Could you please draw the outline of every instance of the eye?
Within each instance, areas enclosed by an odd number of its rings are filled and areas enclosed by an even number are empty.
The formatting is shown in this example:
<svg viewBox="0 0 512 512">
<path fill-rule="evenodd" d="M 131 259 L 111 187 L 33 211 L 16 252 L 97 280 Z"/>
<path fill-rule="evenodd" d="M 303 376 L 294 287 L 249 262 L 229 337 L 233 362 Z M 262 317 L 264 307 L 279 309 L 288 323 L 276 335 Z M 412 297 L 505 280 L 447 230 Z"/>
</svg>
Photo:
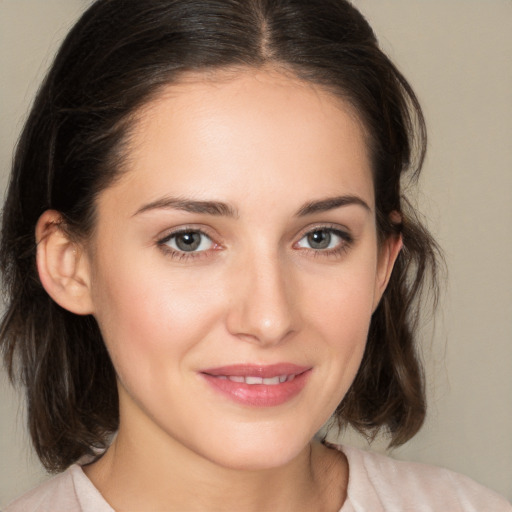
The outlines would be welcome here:
<svg viewBox="0 0 512 512">
<path fill-rule="evenodd" d="M 214 245 L 213 241 L 205 234 L 200 231 L 187 230 L 172 234 L 159 242 L 160 245 L 164 245 L 177 252 L 189 253 L 206 251 L 212 248 Z"/>
<path fill-rule="evenodd" d="M 343 247 L 347 245 L 352 241 L 350 235 L 339 230 L 331 228 L 317 228 L 305 234 L 297 243 L 297 247 L 301 248 L 317 250 L 318 251 L 326 251 L 335 250 Z"/>
</svg>

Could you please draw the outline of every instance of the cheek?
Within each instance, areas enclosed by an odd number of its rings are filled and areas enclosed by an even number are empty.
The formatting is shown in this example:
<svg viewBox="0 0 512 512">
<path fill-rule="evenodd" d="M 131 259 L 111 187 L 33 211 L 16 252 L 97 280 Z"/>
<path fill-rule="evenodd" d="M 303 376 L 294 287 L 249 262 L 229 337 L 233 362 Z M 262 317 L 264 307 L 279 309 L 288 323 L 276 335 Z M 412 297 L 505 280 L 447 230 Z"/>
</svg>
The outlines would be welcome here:
<svg viewBox="0 0 512 512">
<path fill-rule="evenodd" d="M 349 262 L 321 281 L 311 279 L 309 289 L 316 290 L 307 296 L 307 307 L 302 307 L 307 317 L 306 322 L 323 341 L 322 347 L 324 351 L 322 358 L 326 365 L 324 374 L 325 386 L 332 390 L 332 395 L 325 398 L 329 401 L 327 407 L 334 410 L 341 401 L 356 375 L 364 353 L 373 310 L 376 261 L 371 251 Z M 311 285 L 315 280 L 317 286 Z"/>
<path fill-rule="evenodd" d="M 215 288 L 205 276 L 197 276 L 193 279 L 175 272 L 169 272 L 168 268 L 140 262 L 117 260 L 115 267 L 106 267 L 97 275 L 95 291 L 96 317 L 117 372 L 120 378 L 130 375 L 130 379 L 145 376 L 149 378 L 157 367 L 163 363 L 176 368 L 183 362 L 183 357 L 207 336 L 219 315 L 216 309 Z"/>
<path fill-rule="evenodd" d="M 316 279 L 312 276 L 305 277 L 310 281 L 307 287 L 311 291 L 307 297 L 307 307 L 303 308 L 307 313 L 309 319 L 328 334 L 330 340 L 344 340 L 347 344 L 351 339 L 360 343 L 361 339 L 365 340 L 373 310 L 376 276 L 376 259 L 371 251 L 351 259 L 344 265 L 325 275 L 320 279 Z"/>
</svg>

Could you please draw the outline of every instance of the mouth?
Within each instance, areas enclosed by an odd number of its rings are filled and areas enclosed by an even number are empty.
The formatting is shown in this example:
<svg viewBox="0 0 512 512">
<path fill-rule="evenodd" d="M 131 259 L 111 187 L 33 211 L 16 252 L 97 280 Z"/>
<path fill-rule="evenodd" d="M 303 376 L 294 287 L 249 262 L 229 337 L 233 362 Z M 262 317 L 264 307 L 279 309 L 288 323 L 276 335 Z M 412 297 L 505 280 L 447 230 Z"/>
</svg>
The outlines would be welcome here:
<svg viewBox="0 0 512 512">
<path fill-rule="evenodd" d="M 264 378 L 256 376 L 227 376 L 223 375 L 216 377 L 220 379 L 225 379 L 229 380 L 233 382 L 244 383 L 250 385 L 258 385 L 262 384 L 267 385 L 276 385 L 281 384 L 285 382 L 291 382 L 295 378 L 296 374 L 289 375 L 282 375 L 268 378 Z"/>
<path fill-rule="evenodd" d="M 256 407 L 270 407 L 283 404 L 291 400 L 303 390 L 311 373 L 312 368 L 288 363 L 263 366 L 259 365 L 234 365 L 204 370 L 199 373 L 212 388 L 226 397 L 239 404 Z"/>
</svg>

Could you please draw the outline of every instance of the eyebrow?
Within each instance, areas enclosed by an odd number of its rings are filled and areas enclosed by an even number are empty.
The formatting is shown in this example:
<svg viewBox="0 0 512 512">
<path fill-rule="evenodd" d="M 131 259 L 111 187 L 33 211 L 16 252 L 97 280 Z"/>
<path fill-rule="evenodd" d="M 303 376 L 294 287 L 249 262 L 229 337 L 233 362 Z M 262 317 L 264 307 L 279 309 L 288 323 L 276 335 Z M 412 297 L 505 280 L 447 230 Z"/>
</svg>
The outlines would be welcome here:
<svg viewBox="0 0 512 512">
<path fill-rule="evenodd" d="M 209 201 L 195 200 L 183 198 L 165 197 L 142 206 L 136 211 L 134 216 L 155 209 L 173 209 L 180 210 L 192 213 L 197 213 L 217 216 L 238 217 L 238 213 L 236 209 L 225 203 L 217 201 Z"/>
<path fill-rule="evenodd" d="M 297 212 L 296 216 L 301 217 L 321 212 L 324 212 L 341 207 L 352 205 L 357 205 L 361 206 L 368 211 L 371 212 L 370 206 L 360 197 L 352 195 L 344 195 L 340 196 L 332 197 L 306 203 Z"/>
<path fill-rule="evenodd" d="M 182 198 L 169 197 L 165 197 L 147 204 L 138 209 L 133 216 L 149 211 L 157 209 L 172 209 L 195 213 L 236 218 L 239 216 L 237 209 L 226 203 L 218 201 L 207 201 Z M 300 207 L 295 216 L 302 217 L 314 214 L 329 211 L 338 208 L 351 205 L 358 205 L 371 212 L 370 206 L 364 200 L 357 196 L 351 195 L 342 195 L 309 202 Z"/>
</svg>

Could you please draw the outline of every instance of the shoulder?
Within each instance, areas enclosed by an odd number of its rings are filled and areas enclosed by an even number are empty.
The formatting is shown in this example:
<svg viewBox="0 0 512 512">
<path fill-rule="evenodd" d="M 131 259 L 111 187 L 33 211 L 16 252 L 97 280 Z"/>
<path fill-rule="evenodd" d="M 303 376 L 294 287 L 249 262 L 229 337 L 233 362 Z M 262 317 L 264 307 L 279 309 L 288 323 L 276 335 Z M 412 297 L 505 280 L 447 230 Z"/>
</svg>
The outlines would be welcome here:
<svg viewBox="0 0 512 512">
<path fill-rule="evenodd" d="M 423 464 L 396 460 L 386 456 L 350 447 L 337 447 L 347 456 L 349 467 L 348 499 L 356 511 L 370 509 L 374 511 L 399 511 L 432 512 L 437 511 L 464 512 L 479 512 L 486 510 L 497 512 L 512 512 L 512 505 L 499 495 L 464 476 L 445 469 Z"/>
<path fill-rule="evenodd" d="M 87 478 L 79 465 L 73 465 L 64 472 L 54 477 L 7 505 L 3 512 L 113 512 L 112 508 L 106 503 L 99 492 Z"/>
<path fill-rule="evenodd" d="M 65 510 L 65 506 L 71 512 L 79 509 L 77 498 L 74 489 L 72 475 L 73 467 L 70 467 L 68 470 L 52 478 L 25 494 L 8 505 L 4 512 L 41 512 L 49 510 L 50 503 L 54 507 L 58 507 L 62 504 L 61 510 Z"/>
</svg>

